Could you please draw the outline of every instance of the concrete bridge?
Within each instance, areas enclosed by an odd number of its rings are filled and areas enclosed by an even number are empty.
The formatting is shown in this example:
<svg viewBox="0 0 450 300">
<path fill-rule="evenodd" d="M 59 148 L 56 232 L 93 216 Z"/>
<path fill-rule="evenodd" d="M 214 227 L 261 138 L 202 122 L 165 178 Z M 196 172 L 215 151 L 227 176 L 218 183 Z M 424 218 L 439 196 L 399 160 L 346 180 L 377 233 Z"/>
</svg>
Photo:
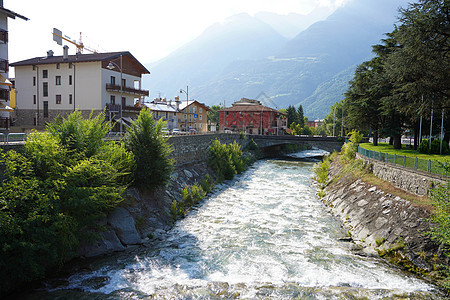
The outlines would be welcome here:
<svg viewBox="0 0 450 300">
<path fill-rule="evenodd" d="M 331 153 L 336 150 L 336 151 L 340 151 L 344 142 L 344 138 L 334 137 L 308 136 L 293 136 L 289 135 L 277 136 L 251 135 L 249 135 L 249 139 L 253 139 L 255 141 L 259 148 L 270 150 L 271 148 L 275 151 L 283 145 L 288 144 L 295 144 L 304 145 L 308 147 L 308 148 L 313 147 L 321 149 L 327 151 Z"/>
</svg>

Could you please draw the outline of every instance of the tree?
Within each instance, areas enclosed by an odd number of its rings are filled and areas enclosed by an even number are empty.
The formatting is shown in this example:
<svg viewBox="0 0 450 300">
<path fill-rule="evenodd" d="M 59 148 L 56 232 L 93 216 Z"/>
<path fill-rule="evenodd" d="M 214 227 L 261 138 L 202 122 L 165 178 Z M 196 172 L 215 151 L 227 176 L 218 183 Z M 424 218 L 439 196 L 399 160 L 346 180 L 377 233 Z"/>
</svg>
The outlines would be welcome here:
<svg viewBox="0 0 450 300">
<path fill-rule="evenodd" d="M 295 107 L 291 105 L 289 105 L 289 107 L 287 109 L 287 125 L 290 129 L 291 124 L 294 123 L 299 123 L 298 116 Z"/>
<path fill-rule="evenodd" d="M 213 105 L 211 108 L 211 110 L 207 112 L 207 117 L 209 122 L 210 120 L 210 123 L 214 123 L 218 125 L 219 125 L 220 115 L 219 110 L 221 110 L 225 108 L 224 106 L 218 105 Z"/>
<path fill-rule="evenodd" d="M 297 109 L 298 121 L 301 122 L 305 118 L 302 105 L 300 104 L 298 108 Z M 304 122 L 303 124 L 299 124 L 303 127 L 305 124 Z"/>
<path fill-rule="evenodd" d="M 155 124 L 152 114 L 149 109 L 143 108 L 137 119 L 132 122 L 131 127 L 127 129 L 125 140 L 126 146 L 134 155 L 136 163 L 136 170 L 134 174 L 134 184 L 139 187 L 145 189 L 152 189 L 160 185 L 164 185 L 170 178 L 174 162 L 170 155 L 172 151 L 171 147 L 167 142 L 168 138 L 163 135 L 162 130 L 165 126 L 165 122 L 161 119 Z"/>
</svg>

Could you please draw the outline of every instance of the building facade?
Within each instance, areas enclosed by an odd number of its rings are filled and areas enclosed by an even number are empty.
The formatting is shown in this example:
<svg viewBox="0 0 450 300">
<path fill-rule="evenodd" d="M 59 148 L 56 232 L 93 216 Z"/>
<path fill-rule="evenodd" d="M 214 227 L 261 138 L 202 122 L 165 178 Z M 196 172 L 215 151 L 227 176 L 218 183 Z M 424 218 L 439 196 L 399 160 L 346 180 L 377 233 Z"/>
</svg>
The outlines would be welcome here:
<svg viewBox="0 0 450 300">
<path fill-rule="evenodd" d="M 10 64 L 15 68 L 16 106 L 16 125 L 24 127 L 41 127 L 58 116 L 63 117 L 77 109 L 87 116 L 93 110 L 95 114 L 106 110 L 106 118 L 118 120 L 120 116 L 127 118 L 134 118 L 141 109 L 144 97 L 149 95 L 149 91 L 141 89 L 142 75 L 151 73 L 129 52 L 123 52 L 84 54 L 68 55 L 68 49 L 66 45 L 63 56 L 54 56 L 52 51 L 48 52 L 46 57 L 38 57 Z"/>
<path fill-rule="evenodd" d="M 152 102 L 143 104 L 152 112 L 153 118 L 157 121 L 161 119 L 166 122 L 166 128 L 171 131 L 174 129 L 178 129 L 179 102 L 168 100 L 165 98 L 155 98 Z"/>
<path fill-rule="evenodd" d="M 284 133 L 287 127 L 287 117 L 284 113 L 263 105 L 259 101 L 245 98 L 232 104 L 232 107 L 226 108 L 219 111 L 219 117 L 220 131 L 225 131 L 229 130 L 233 132 L 242 132 L 250 134 L 274 134 L 279 135 Z"/>
<path fill-rule="evenodd" d="M 184 100 L 180 101 L 178 122 L 179 128 L 182 131 L 206 132 L 208 131 L 207 124 L 207 112 L 211 110 L 208 106 L 195 100 Z M 176 101 L 180 98 L 176 97 Z"/>
<path fill-rule="evenodd" d="M 8 25 L 8 18 L 14 19 L 17 17 L 24 20 L 28 20 L 28 18 L 18 14 L 3 7 L 3 2 L 4 1 L 0 0 L 0 131 L 6 131 L 10 128 L 12 121 L 11 115 L 14 111 L 13 107 L 10 106 L 11 95 L 10 91 L 12 87 L 12 83 L 8 80 L 9 74 L 8 45 L 9 40 Z"/>
</svg>

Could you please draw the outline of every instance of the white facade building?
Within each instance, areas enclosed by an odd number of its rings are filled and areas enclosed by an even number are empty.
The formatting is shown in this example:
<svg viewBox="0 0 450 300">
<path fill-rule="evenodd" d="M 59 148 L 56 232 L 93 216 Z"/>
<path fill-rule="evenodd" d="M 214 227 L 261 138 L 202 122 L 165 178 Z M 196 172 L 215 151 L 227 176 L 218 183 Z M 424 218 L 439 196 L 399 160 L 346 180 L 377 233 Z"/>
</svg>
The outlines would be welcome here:
<svg viewBox="0 0 450 300">
<path fill-rule="evenodd" d="M 25 20 L 29 19 L 9 10 L 3 7 L 3 2 L 4 1 L 0 0 L 0 131 L 8 130 L 10 126 L 11 122 L 11 113 L 13 110 L 9 105 L 10 95 L 10 91 L 12 84 L 8 80 L 9 67 L 8 56 L 8 18 L 14 19 L 17 17 Z"/>
<path fill-rule="evenodd" d="M 123 52 L 84 54 L 68 55 L 65 47 L 63 56 L 54 56 L 52 51 L 48 51 L 48 56 L 29 59 L 11 64 L 15 69 L 15 83 L 17 92 L 16 99 L 17 104 L 16 117 L 16 125 L 24 127 L 39 127 L 59 116 L 63 117 L 77 109 L 87 116 L 92 111 L 98 113 L 105 110 L 107 117 L 118 119 L 120 115 L 125 118 L 135 117 L 140 111 L 144 97 L 149 95 L 149 91 L 141 89 L 142 75 L 151 73 L 129 52 Z"/>
</svg>

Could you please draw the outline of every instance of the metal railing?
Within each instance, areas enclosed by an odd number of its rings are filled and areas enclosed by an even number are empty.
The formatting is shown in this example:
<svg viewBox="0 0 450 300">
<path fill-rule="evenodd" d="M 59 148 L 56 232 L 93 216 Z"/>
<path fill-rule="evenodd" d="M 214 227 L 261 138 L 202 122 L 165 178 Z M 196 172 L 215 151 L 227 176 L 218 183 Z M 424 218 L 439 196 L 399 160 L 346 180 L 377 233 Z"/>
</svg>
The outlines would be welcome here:
<svg viewBox="0 0 450 300">
<path fill-rule="evenodd" d="M 0 133 L 0 143 L 6 144 L 10 143 L 19 142 L 25 142 L 27 138 L 27 134 L 25 133 Z"/>
<path fill-rule="evenodd" d="M 395 154 L 391 154 L 369 150 L 365 149 L 361 147 L 358 147 L 358 153 L 367 157 L 373 159 L 389 163 L 406 168 L 417 170 L 445 177 L 449 177 L 450 175 L 446 170 L 447 163 L 443 163 L 433 160 L 428 159 L 428 160 L 415 157 L 405 156 Z"/>
</svg>

